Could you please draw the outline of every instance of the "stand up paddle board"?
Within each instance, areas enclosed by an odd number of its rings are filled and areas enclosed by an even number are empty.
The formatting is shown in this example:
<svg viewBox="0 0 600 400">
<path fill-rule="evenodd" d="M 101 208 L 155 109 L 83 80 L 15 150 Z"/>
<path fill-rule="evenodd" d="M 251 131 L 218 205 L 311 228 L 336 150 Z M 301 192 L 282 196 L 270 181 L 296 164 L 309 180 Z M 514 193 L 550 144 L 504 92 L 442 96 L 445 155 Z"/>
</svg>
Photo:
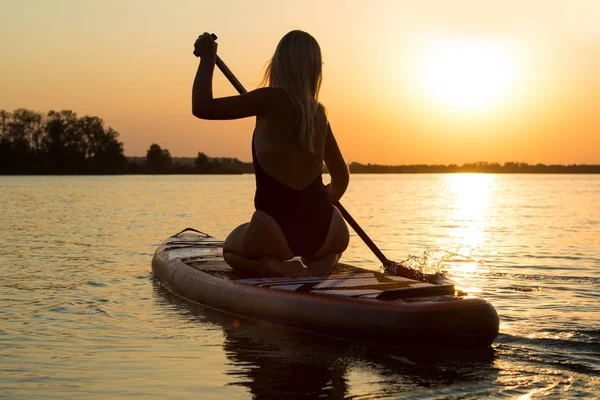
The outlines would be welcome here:
<svg viewBox="0 0 600 400">
<path fill-rule="evenodd" d="M 499 330 L 499 318 L 493 306 L 483 299 L 469 296 L 455 290 L 453 285 L 435 285 L 340 263 L 327 276 L 279 277 L 250 276 L 234 270 L 222 259 L 223 242 L 194 229 L 189 228 L 163 241 L 155 252 L 152 262 L 153 276 L 170 291 L 186 299 L 230 313 L 349 340 L 389 346 L 463 349 L 487 347 L 493 342 Z"/>
</svg>

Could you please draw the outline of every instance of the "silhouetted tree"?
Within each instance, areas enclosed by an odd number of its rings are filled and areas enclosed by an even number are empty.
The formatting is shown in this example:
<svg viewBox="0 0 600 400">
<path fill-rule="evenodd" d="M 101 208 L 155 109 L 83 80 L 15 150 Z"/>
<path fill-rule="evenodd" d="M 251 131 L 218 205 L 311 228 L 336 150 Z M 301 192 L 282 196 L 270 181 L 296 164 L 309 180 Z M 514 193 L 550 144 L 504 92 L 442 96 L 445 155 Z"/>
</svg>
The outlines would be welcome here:
<svg viewBox="0 0 600 400">
<path fill-rule="evenodd" d="M 47 166 L 56 173 L 62 173 L 85 172 L 87 146 L 86 139 L 78 128 L 77 114 L 70 110 L 63 110 L 59 112 L 51 110 L 48 114 L 46 125 L 46 130 L 47 134 L 44 143 L 47 154 Z"/>
<path fill-rule="evenodd" d="M 3 110 L 0 114 L 1 134 L 0 153 L 2 157 L 0 164 L 0 168 L 4 171 L 11 171 L 23 173 L 30 172 L 34 163 L 34 159 L 39 146 L 39 140 L 41 132 L 41 115 L 25 109 L 17 109 L 11 114 Z"/>
<path fill-rule="evenodd" d="M 209 172 L 213 172 L 215 165 L 215 163 L 211 162 L 206 154 L 202 152 L 199 152 L 196 159 L 195 160 L 194 164 L 195 162 L 196 171 L 205 173 Z"/>
<path fill-rule="evenodd" d="M 167 149 L 163 149 L 157 144 L 152 144 L 149 148 L 147 152 L 146 159 L 147 164 L 148 172 L 155 174 L 164 173 L 168 171 L 172 164 L 172 158 L 169 151 Z"/>
<path fill-rule="evenodd" d="M 8 173 L 11 164 L 12 152 L 12 145 L 8 136 L 9 125 L 11 117 L 11 114 L 4 110 L 0 110 L 0 172 Z"/>
<path fill-rule="evenodd" d="M 7 173 L 111 173 L 124 172 L 126 161 L 123 152 L 123 144 L 117 140 L 119 134 L 111 128 L 104 129 L 101 118 L 86 116 L 80 119 L 71 110 L 50 111 L 45 119 L 40 113 L 24 109 L 17 109 L 11 114 L 1 109 L 0 114 L 0 173 Z"/>
<path fill-rule="evenodd" d="M 109 127 L 107 131 L 96 140 L 95 152 L 91 158 L 98 171 L 109 173 L 118 173 L 123 172 L 127 164 L 127 158 L 124 156 L 123 143 L 118 141 L 119 133 L 111 128 Z"/>
<path fill-rule="evenodd" d="M 195 166 L 201 169 L 205 167 L 209 162 L 208 156 L 204 153 L 202 152 L 198 152 L 197 158 L 195 160 Z"/>
<path fill-rule="evenodd" d="M 93 117 L 85 116 L 77 121 L 77 128 L 81 136 L 85 138 L 86 157 L 88 161 L 88 170 L 95 173 L 99 172 L 112 173 L 122 172 L 126 165 L 126 159 L 123 153 L 123 144 L 118 141 L 119 133 L 111 128 L 105 130 L 103 126 L 103 120 L 97 117 Z"/>
</svg>

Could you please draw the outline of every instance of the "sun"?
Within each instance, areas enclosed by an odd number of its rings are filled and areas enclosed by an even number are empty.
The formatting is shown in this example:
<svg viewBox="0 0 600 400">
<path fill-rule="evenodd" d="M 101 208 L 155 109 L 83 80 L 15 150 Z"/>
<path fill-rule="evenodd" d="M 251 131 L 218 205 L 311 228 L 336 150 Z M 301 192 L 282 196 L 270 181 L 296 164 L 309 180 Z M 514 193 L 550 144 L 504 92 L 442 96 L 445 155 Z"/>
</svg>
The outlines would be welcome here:
<svg viewBox="0 0 600 400">
<path fill-rule="evenodd" d="M 507 46 L 500 43 L 481 40 L 465 39 L 454 39 L 429 44 L 423 48 L 420 59 L 419 72 L 421 90 L 437 103 L 454 111 L 483 111 L 497 106 L 504 101 L 515 91 L 518 72 L 516 54 Z"/>
</svg>

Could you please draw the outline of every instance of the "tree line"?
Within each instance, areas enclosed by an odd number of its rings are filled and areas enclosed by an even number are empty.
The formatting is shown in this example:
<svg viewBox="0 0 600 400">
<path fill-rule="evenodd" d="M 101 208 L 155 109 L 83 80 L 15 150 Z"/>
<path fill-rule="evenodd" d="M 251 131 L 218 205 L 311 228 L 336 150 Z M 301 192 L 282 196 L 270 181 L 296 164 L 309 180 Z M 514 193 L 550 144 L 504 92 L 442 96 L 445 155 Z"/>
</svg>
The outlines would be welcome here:
<svg viewBox="0 0 600 400">
<path fill-rule="evenodd" d="M 600 174 L 600 165 L 592 165 L 588 164 L 576 165 L 556 165 L 532 164 L 517 162 L 507 162 L 503 164 L 497 163 L 480 162 L 472 163 L 466 163 L 460 166 L 455 164 L 445 165 L 427 165 L 423 164 L 411 165 L 392 165 L 362 164 L 354 162 L 349 165 L 350 173 L 538 173 L 561 174 Z"/>
<path fill-rule="evenodd" d="M 60 174 L 83 173 L 117 173 L 125 171 L 126 159 L 123 153 L 123 143 L 118 141 L 119 133 L 111 128 L 105 129 L 101 118 L 86 116 L 79 118 L 71 110 L 50 111 L 45 115 L 26 109 L 17 109 L 11 113 L 0 109 L 0 172 L 6 174 Z"/>
<path fill-rule="evenodd" d="M 95 116 L 78 117 L 72 110 L 50 111 L 45 115 L 26 109 L 17 109 L 11 113 L 0 109 L 0 174 L 115 174 L 134 173 L 166 174 L 170 173 L 185 174 L 201 173 L 206 174 L 226 174 L 253 173 L 252 163 L 244 163 L 235 158 L 210 158 L 204 153 L 200 152 L 192 164 L 174 161 L 167 149 L 163 149 L 157 144 L 151 144 L 144 159 L 133 158 L 130 160 L 124 155 L 122 142 L 118 140 L 120 134 L 111 127 L 105 128 L 103 119 Z"/>
<path fill-rule="evenodd" d="M 242 162 L 236 158 L 209 158 L 204 152 L 199 152 L 196 158 L 190 163 L 190 158 L 181 158 L 174 160 L 168 149 L 163 149 L 157 144 L 152 144 L 147 151 L 145 159 L 134 157 L 130 158 L 128 170 L 131 173 L 170 174 L 233 174 L 252 173 L 254 172 L 252 163 L 248 163 Z"/>
<path fill-rule="evenodd" d="M 236 158 L 211 158 L 199 151 L 196 158 L 173 158 L 168 150 L 161 148 L 157 143 L 150 145 L 145 157 L 125 157 L 123 150 L 123 143 L 118 140 L 120 134 L 111 127 L 105 128 L 103 120 L 95 116 L 78 117 L 72 110 L 50 111 L 45 115 L 26 109 L 17 109 L 11 113 L 0 109 L 0 174 L 210 174 L 230 174 L 253 173 L 253 163 L 242 162 Z M 392 165 L 362 164 L 354 162 L 349 165 L 350 173 L 458 173 L 462 172 L 493 173 L 571 173 L 594 174 L 600 173 L 600 165 L 560 165 L 530 164 L 517 162 L 495 163 L 481 162 L 458 165 Z"/>
</svg>

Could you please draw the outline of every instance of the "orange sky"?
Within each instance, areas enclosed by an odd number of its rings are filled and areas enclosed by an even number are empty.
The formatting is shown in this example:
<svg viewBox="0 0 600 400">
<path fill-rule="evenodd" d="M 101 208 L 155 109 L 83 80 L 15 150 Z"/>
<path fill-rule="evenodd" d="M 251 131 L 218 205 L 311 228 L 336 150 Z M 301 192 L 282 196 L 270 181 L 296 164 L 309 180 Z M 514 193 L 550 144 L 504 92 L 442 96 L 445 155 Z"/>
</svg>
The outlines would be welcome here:
<svg viewBox="0 0 600 400">
<path fill-rule="evenodd" d="M 522 161 L 532 163 L 600 163 L 600 0 L 579 0 L 575 2 L 543 0 L 484 2 L 474 0 L 368 1 L 221 1 L 111 0 L 98 2 L 70 0 L 38 1 L 0 1 L 0 109 L 28 108 L 45 113 L 51 109 L 70 109 L 81 115 L 97 115 L 120 133 L 127 155 L 144 155 L 150 144 L 156 142 L 176 156 L 195 156 L 199 150 L 211 156 L 228 156 L 251 160 L 250 143 L 253 120 L 227 121 L 199 121 L 191 115 L 190 92 L 198 60 L 191 54 L 196 36 L 206 30 L 219 35 L 219 54 L 249 90 L 257 85 L 264 65 L 283 34 L 292 29 L 303 29 L 313 34 L 321 44 L 325 65 L 321 101 L 326 105 L 333 128 L 347 161 L 394 164 Z M 214 91 L 216 96 L 235 94 L 227 81 L 217 72 Z"/>
</svg>

